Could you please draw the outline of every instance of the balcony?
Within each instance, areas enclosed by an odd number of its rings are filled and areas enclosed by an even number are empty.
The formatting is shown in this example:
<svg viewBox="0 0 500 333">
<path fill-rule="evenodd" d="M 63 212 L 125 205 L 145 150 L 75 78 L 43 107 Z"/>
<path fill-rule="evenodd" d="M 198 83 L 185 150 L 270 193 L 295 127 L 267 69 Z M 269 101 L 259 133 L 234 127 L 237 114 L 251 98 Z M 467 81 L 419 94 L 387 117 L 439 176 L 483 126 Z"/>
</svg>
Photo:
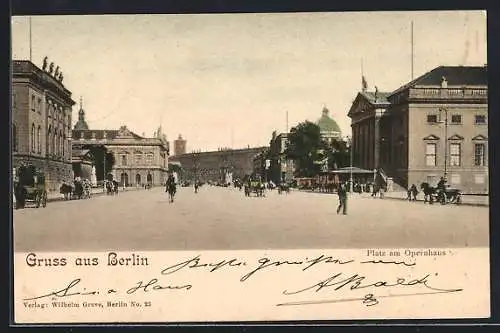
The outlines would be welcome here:
<svg viewBox="0 0 500 333">
<path fill-rule="evenodd" d="M 409 100 L 438 100 L 467 101 L 476 101 L 487 102 L 488 96 L 488 88 L 411 88 L 409 94 Z"/>
</svg>

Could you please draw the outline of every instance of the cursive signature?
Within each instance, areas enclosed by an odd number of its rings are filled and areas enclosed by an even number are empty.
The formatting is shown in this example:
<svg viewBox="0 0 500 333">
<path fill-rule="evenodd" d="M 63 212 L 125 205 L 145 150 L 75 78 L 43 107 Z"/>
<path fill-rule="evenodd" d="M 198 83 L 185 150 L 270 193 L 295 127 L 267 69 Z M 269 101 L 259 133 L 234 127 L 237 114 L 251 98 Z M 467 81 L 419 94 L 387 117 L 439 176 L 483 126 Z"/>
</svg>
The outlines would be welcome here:
<svg viewBox="0 0 500 333">
<path fill-rule="evenodd" d="M 61 298 L 79 295 L 84 296 L 89 296 L 99 295 L 100 291 L 89 291 L 85 288 L 78 288 L 82 279 L 78 278 L 73 280 L 67 285 L 64 288 L 34 297 L 22 299 L 25 301 L 36 300 L 51 297 L 56 297 Z M 189 284 L 179 285 L 161 285 L 158 279 L 154 278 L 147 282 L 139 281 L 132 287 L 126 290 L 126 294 L 133 294 L 137 292 L 142 292 L 146 293 L 151 291 L 170 290 L 190 290 L 193 286 Z M 119 292 L 113 288 L 107 289 L 107 294 L 115 294 Z"/>
<path fill-rule="evenodd" d="M 72 280 L 68 285 L 61 289 L 57 291 L 53 291 L 36 297 L 28 298 L 24 299 L 25 301 L 32 300 L 40 299 L 52 296 L 55 297 L 66 297 L 78 295 L 95 295 L 99 294 L 99 291 L 86 291 L 86 288 L 84 288 L 80 291 L 75 291 L 75 288 L 81 281 L 80 277 L 76 279 Z"/>
<path fill-rule="evenodd" d="M 447 289 L 434 287 L 429 282 L 431 275 L 427 274 L 422 277 L 414 279 L 397 278 L 392 281 L 381 280 L 374 282 L 367 282 L 367 277 L 356 274 L 345 278 L 342 273 L 337 273 L 319 282 L 305 288 L 290 291 L 286 290 L 282 291 L 284 295 L 295 295 L 307 292 L 313 292 L 317 293 L 325 289 L 336 291 L 343 289 L 352 291 L 370 288 L 410 287 L 417 286 L 423 286 L 427 291 L 420 293 L 400 294 L 384 295 L 375 297 L 374 293 L 369 293 L 360 298 L 343 298 L 334 300 L 318 301 L 291 302 L 278 304 L 278 306 L 291 305 L 302 305 L 313 304 L 334 303 L 352 301 L 363 301 L 363 304 L 370 306 L 376 305 L 380 302 L 376 298 L 389 297 L 394 297 L 424 295 L 459 292 L 464 289 Z"/>
<path fill-rule="evenodd" d="M 256 273 L 270 268 L 282 266 L 297 266 L 302 268 L 303 272 L 318 264 L 348 264 L 354 262 L 354 260 L 342 260 L 329 256 L 321 255 L 312 259 L 307 258 L 300 260 L 275 260 L 265 257 L 258 259 L 256 264 L 252 267 L 250 271 L 243 275 L 240 279 L 241 282 L 244 282 Z M 208 269 L 208 272 L 214 272 L 223 268 L 238 268 L 251 266 L 247 262 L 235 258 L 227 259 L 211 263 L 202 262 L 200 255 L 164 268 L 161 272 L 162 275 L 167 275 L 172 274 L 184 269 L 196 269 L 203 268 Z"/>
<path fill-rule="evenodd" d="M 166 275 L 174 273 L 182 269 L 187 268 L 209 268 L 209 272 L 213 272 L 223 267 L 236 267 L 245 266 L 246 262 L 241 261 L 235 258 L 227 260 L 225 259 L 221 261 L 214 263 L 201 263 L 200 254 L 195 257 L 187 260 L 173 265 L 163 269 L 161 272 L 162 275 Z"/>
</svg>

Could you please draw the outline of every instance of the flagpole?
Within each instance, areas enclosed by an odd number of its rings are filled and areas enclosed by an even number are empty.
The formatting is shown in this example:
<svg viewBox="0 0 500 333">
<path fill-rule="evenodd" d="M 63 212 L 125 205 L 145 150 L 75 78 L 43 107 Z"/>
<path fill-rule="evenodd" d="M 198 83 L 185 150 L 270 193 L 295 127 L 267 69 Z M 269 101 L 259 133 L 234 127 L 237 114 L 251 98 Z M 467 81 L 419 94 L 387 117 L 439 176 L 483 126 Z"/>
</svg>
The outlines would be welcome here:
<svg viewBox="0 0 500 333">
<path fill-rule="evenodd" d="M 29 17 L 29 59 L 31 63 L 32 61 L 32 19 L 30 15 Z"/>
<path fill-rule="evenodd" d="M 415 79 L 414 78 L 414 23 L 415 22 L 411 21 L 411 80 Z"/>
</svg>

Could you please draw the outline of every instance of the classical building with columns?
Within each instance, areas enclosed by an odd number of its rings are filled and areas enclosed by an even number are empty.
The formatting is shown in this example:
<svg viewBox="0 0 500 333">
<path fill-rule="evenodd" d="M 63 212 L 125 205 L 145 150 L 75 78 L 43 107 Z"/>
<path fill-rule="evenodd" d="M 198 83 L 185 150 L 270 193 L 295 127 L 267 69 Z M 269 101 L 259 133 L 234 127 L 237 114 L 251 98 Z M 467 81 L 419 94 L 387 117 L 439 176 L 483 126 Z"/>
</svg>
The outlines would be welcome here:
<svg viewBox="0 0 500 333">
<path fill-rule="evenodd" d="M 152 137 L 147 137 L 141 136 L 131 131 L 125 126 L 121 126 L 118 130 L 94 129 L 89 129 L 85 121 L 85 111 L 80 107 L 79 116 L 79 120 L 72 131 L 73 145 L 73 150 L 82 154 L 88 149 L 94 146 L 103 147 L 107 151 L 112 153 L 114 157 L 115 163 L 110 174 L 122 186 L 130 187 L 135 186 L 142 186 L 149 183 L 155 186 L 161 186 L 166 183 L 169 151 L 169 144 L 160 126 Z"/>
<path fill-rule="evenodd" d="M 424 181 L 434 185 L 444 175 L 452 187 L 461 189 L 464 193 L 485 194 L 489 193 L 488 168 L 488 83 L 486 66 L 440 66 L 391 92 L 369 92 L 365 90 L 359 92 L 348 113 L 352 128 L 354 165 L 366 169 L 374 169 L 379 167 L 398 184 L 405 188 L 413 184 L 418 185 Z"/>
<path fill-rule="evenodd" d="M 41 69 L 30 61 L 22 60 L 13 60 L 12 65 L 12 140 L 13 168 L 17 168 L 22 163 L 29 163 L 45 173 L 47 191 L 58 191 L 61 183 L 72 179 L 71 150 L 71 133 L 72 107 L 75 103 L 72 99 L 72 94 L 63 84 L 63 75 L 58 66 L 54 67 L 54 63 L 48 64 L 49 59 L 45 58 Z"/>
</svg>

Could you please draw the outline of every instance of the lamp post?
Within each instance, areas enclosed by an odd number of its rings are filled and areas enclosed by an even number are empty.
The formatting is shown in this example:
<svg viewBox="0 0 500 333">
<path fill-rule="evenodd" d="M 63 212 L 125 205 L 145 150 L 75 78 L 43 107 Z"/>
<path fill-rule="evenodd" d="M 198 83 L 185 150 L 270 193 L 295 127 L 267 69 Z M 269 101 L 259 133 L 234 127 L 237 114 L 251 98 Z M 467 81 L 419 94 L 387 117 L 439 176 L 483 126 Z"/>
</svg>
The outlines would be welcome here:
<svg viewBox="0 0 500 333">
<path fill-rule="evenodd" d="M 445 138 L 444 143 L 445 141 L 444 154 L 444 178 L 447 179 L 447 170 L 448 150 L 448 133 L 447 135 L 448 129 L 448 110 L 445 108 L 439 108 L 440 112 L 443 112 L 444 110 L 445 116 L 444 125 L 444 129 L 445 135 L 444 133 Z"/>
<path fill-rule="evenodd" d="M 352 144 L 352 140 L 348 135 L 346 138 L 346 146 L 349 150 L 350 158 L 350 168 L 349 187 L 349 192 L 352 192 L 353 190 L 353 161 Z"/>
</svg>

